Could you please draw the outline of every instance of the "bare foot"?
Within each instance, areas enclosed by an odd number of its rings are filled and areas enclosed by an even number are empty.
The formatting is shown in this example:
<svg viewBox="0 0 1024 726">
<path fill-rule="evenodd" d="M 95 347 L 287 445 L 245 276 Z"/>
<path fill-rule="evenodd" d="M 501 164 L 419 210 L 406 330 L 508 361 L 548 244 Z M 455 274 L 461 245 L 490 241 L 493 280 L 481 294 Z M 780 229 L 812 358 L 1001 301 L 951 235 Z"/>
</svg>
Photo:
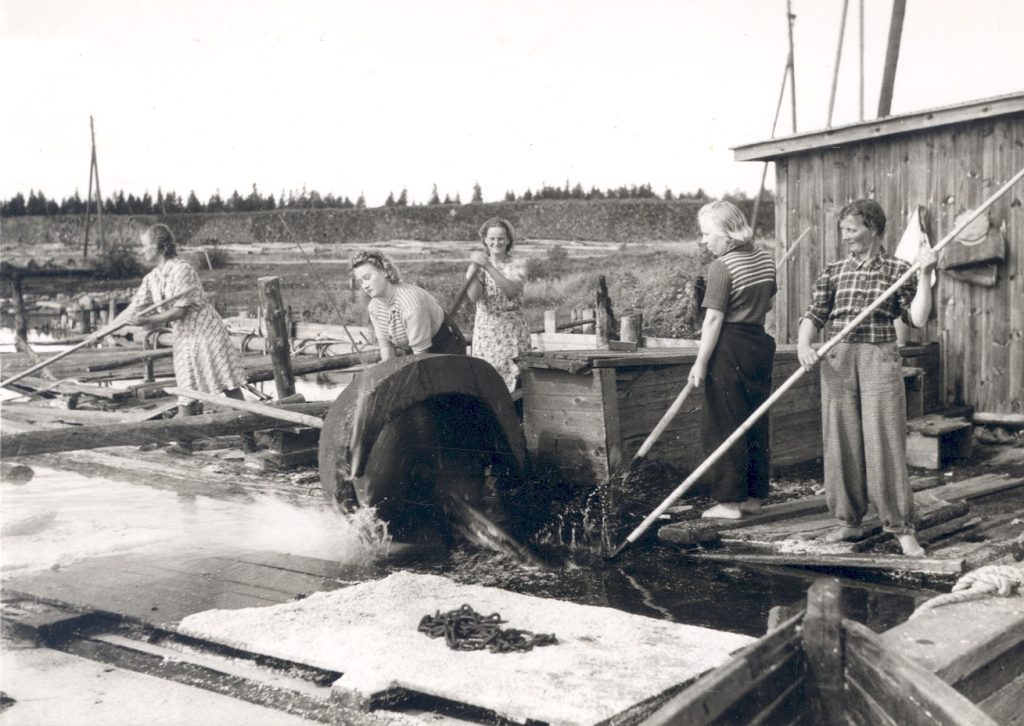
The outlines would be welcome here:
<svg viewBox="0 0 1024 726">
<path fill-rule="evenodd" d="M 757 514 L 761 512 L 764 500 L 760 498 L 750 497 L 748 499 L 740 503 L 740 508 L 743 513 L 748 514 Z"/>
<path fill-rule="evenodd" d="M 721 503 L 714 506 L 702 513 L 702 518 L 711 518 L 740 519 L 743 515 L 740 503 L 732 502 L 727 503 Z"/>
<path fill-rule="evenodd" d="M 926 554 L 924 549 L 918 542 L 915 535 L 912 532 L 907 534 L 897 535 L 897 539 L 904 555 L 910 557 L 922 557 Z"/>
<path fill-rule="evenodd" d="M 864 534 L 863 528 L 843 525 L 824 536 L 824 541 L 828 543 L 835 543 L 843 541 L 853 541 L 863 538 Z"/>
</svg>

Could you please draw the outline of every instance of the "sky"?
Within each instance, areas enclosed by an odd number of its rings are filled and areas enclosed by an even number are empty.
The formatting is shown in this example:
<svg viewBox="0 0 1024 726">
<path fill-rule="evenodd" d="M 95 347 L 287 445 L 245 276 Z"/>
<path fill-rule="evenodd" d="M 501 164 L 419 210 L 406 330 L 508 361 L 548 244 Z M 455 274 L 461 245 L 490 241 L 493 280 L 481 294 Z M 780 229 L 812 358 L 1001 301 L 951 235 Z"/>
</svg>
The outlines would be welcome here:
<svg viewBox="0 0 1024 726">
<path fill-rule="evenodd" d="M 506 191 L 580 182 L 585 188 L 648 184 L 656 191 L 756 192 L 762 164 L 734 161 L 730 147 L 769 139 L 788 52 L 785 0 L 293 0 L 0 0 L 0 42 L 5 109 L 0 114 L 0 198 L 41 189 L 50 199 L 87 193 L 92 115 L 103 195 L 174 190 L 180 195 L 247 194 L 255 183 L 263 195 L 311 189 L 354 199 L 362 193 L 371 207 L 406 188 L 411 202 L 426 202 L 432 189 L 467 200 L 478 182 L 486 202 L 500 200 Z M 1019 0 L 908 0 L 892 112 L 904 113 L 1024 90 L 1024 3 Z M 843 1 L 839 0 L 792 0 L 798 132 L 825 128 Z M 892 0 L 864 0 L 865 116 L 876 115 Z M 859 0 L 850 0 L 832 125 L 857 122 L 859 111 Z M 792 133 L 788 86 L 776 136 Z"/>
</svg>

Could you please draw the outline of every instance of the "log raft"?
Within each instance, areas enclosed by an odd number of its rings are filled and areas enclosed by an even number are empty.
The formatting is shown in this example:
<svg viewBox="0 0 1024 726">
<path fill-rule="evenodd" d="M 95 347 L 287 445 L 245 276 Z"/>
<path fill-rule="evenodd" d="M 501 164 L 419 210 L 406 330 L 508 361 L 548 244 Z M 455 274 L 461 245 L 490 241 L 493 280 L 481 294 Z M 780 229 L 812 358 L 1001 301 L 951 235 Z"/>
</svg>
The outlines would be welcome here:
<svg viewBox="0 0 1024 726">
<path fill-rule="evenodd" d="M 118 446 L 150 444 L 164 444 L 170 441 L 189 441 L 206 437 L 236 434 L 281 427 L 281 418 L 264 413 L 231 412 L 225 413 L 119 424 L 70 427 L 0 434 L 0 445 L 5 457 L 27 456 L 55 452 Z M 331 405 L 327 401 L 282 406 L 281 410 L 318 417 L 324 416 Z"/>
</svg>

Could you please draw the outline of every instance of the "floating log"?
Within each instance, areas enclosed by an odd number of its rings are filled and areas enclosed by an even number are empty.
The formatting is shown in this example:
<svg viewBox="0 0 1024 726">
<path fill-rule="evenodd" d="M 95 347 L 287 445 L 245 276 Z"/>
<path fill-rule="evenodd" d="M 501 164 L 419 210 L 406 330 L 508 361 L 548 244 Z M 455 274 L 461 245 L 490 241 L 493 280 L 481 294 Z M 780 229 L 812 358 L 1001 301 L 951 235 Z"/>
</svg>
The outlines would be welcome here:
<svg viewBox="0 0 1024 726">
<path fill-rule="evenodd" d="M 201 392 L 180 387 L 165 387 L 166 391 L 170 394 L 189 398 L 229 408 L 270 417 L 300 425 L 320 429 L 323 425 L 322 418 L 290 411 L 259 403 L 240 400 L 221 395 L 217 395 Z"/>
<path fill-rule="evenodd" d="M 82 409 L 70 409 L 28 404 L 4 403 L 0 411 L 0 418 L 5 420 L 10 419 L 29 422 L 59 422 L 77 424 L 102 424 L 123 423 L 134 419 L 132 414 Z"/>
<path fill-rule="evenodd" d="M 146 363 L 154 360 L 166 358 L 173 356 L 173 349 L 157 349 L 159 350 L 141 351 L 128 351 L 124 353 L 123 357 L 119 357 L 113 360 L 93 363 L 86 366 L 86 371 L 91 372 L 106 371 L 141 363 Z"/>
<path fill-rule="evenodd" d="M 349 368 L 360 365 L 370 365 L 380 360 L 380 354 L 379 350 L 374 349 L 361 352 L 320 358 L 296 360 L 292 361 L 292 371 L 294 375 L 302 375 L 319 372 Z M 274 377 L 273 366 L 264 364 L 246 368 L 246 378 L 248 382 L 256 382 L 270 380 Z"/>
<path fill-rule="evenodd" d="M 683 554 L 696 559 L 744 564 L 777 565 L 803 567 L 849 569 L 885 572 L 900 572 L 951 577 L 960 576 L 965 570 L 964 560 L 960 558 L 908 557 L 901 555 L 876 555 L 830 554 L 816 553 L 810 554 L 694 552 Z"/>
<path fill-rule="evenodd" d="M 60 381 L 55 383 L 41 378 L 31 377 L 20 377 L 12 386 L 33 391 L 50 391 L 65 394 L 83 394 L 115 401 L 127 399 L 132 397 L 132 393 L 127 390 L 77 383 L 70 381 Z"/>
<path fill-rule="evenodd" d="M 227 435 L 279 427 L 281 418 L 257 413 L 232 412 L 227 413 L 108 425 L 70 427 L 0 435 L 0 445 L 5 457 L 24 456 L 54 452 L 151 443 L 162 444 L 172 441 L 182 441 L 214 436 Z M 327 401 L 288 405 L 282 409 L 313 416 L 325 414 L 331 405 Z"/>
</svg>

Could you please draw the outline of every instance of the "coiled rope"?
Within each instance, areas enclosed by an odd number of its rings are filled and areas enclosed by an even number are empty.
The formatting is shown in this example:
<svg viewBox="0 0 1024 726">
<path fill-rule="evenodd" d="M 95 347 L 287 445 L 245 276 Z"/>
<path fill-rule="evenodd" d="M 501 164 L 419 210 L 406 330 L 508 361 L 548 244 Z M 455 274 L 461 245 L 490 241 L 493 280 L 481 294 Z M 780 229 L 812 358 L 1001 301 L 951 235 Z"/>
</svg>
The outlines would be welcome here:
<svg viewBox="0 0 1024 726">
<path fill-rule="evenodd" d="M 463 604 L 460 608 L 443 613 L 438 610 L 434 615 L 424 615 L 418 626 L 418 630 L 433 638 L 444 637 L 447 645 L 451 649 L 469 651 L 487 649 L 493 653 L 522 652 L 530 651 L 536 646 L 540 647 L 557 643 L 556 636 L 552 634 L 536 634 L 529 631 L 511 628 L 503 629 L 498 627 L 505 622 L 498 613 L 483 615 L 476 612 L 469 604 Z"/>
</svg>

